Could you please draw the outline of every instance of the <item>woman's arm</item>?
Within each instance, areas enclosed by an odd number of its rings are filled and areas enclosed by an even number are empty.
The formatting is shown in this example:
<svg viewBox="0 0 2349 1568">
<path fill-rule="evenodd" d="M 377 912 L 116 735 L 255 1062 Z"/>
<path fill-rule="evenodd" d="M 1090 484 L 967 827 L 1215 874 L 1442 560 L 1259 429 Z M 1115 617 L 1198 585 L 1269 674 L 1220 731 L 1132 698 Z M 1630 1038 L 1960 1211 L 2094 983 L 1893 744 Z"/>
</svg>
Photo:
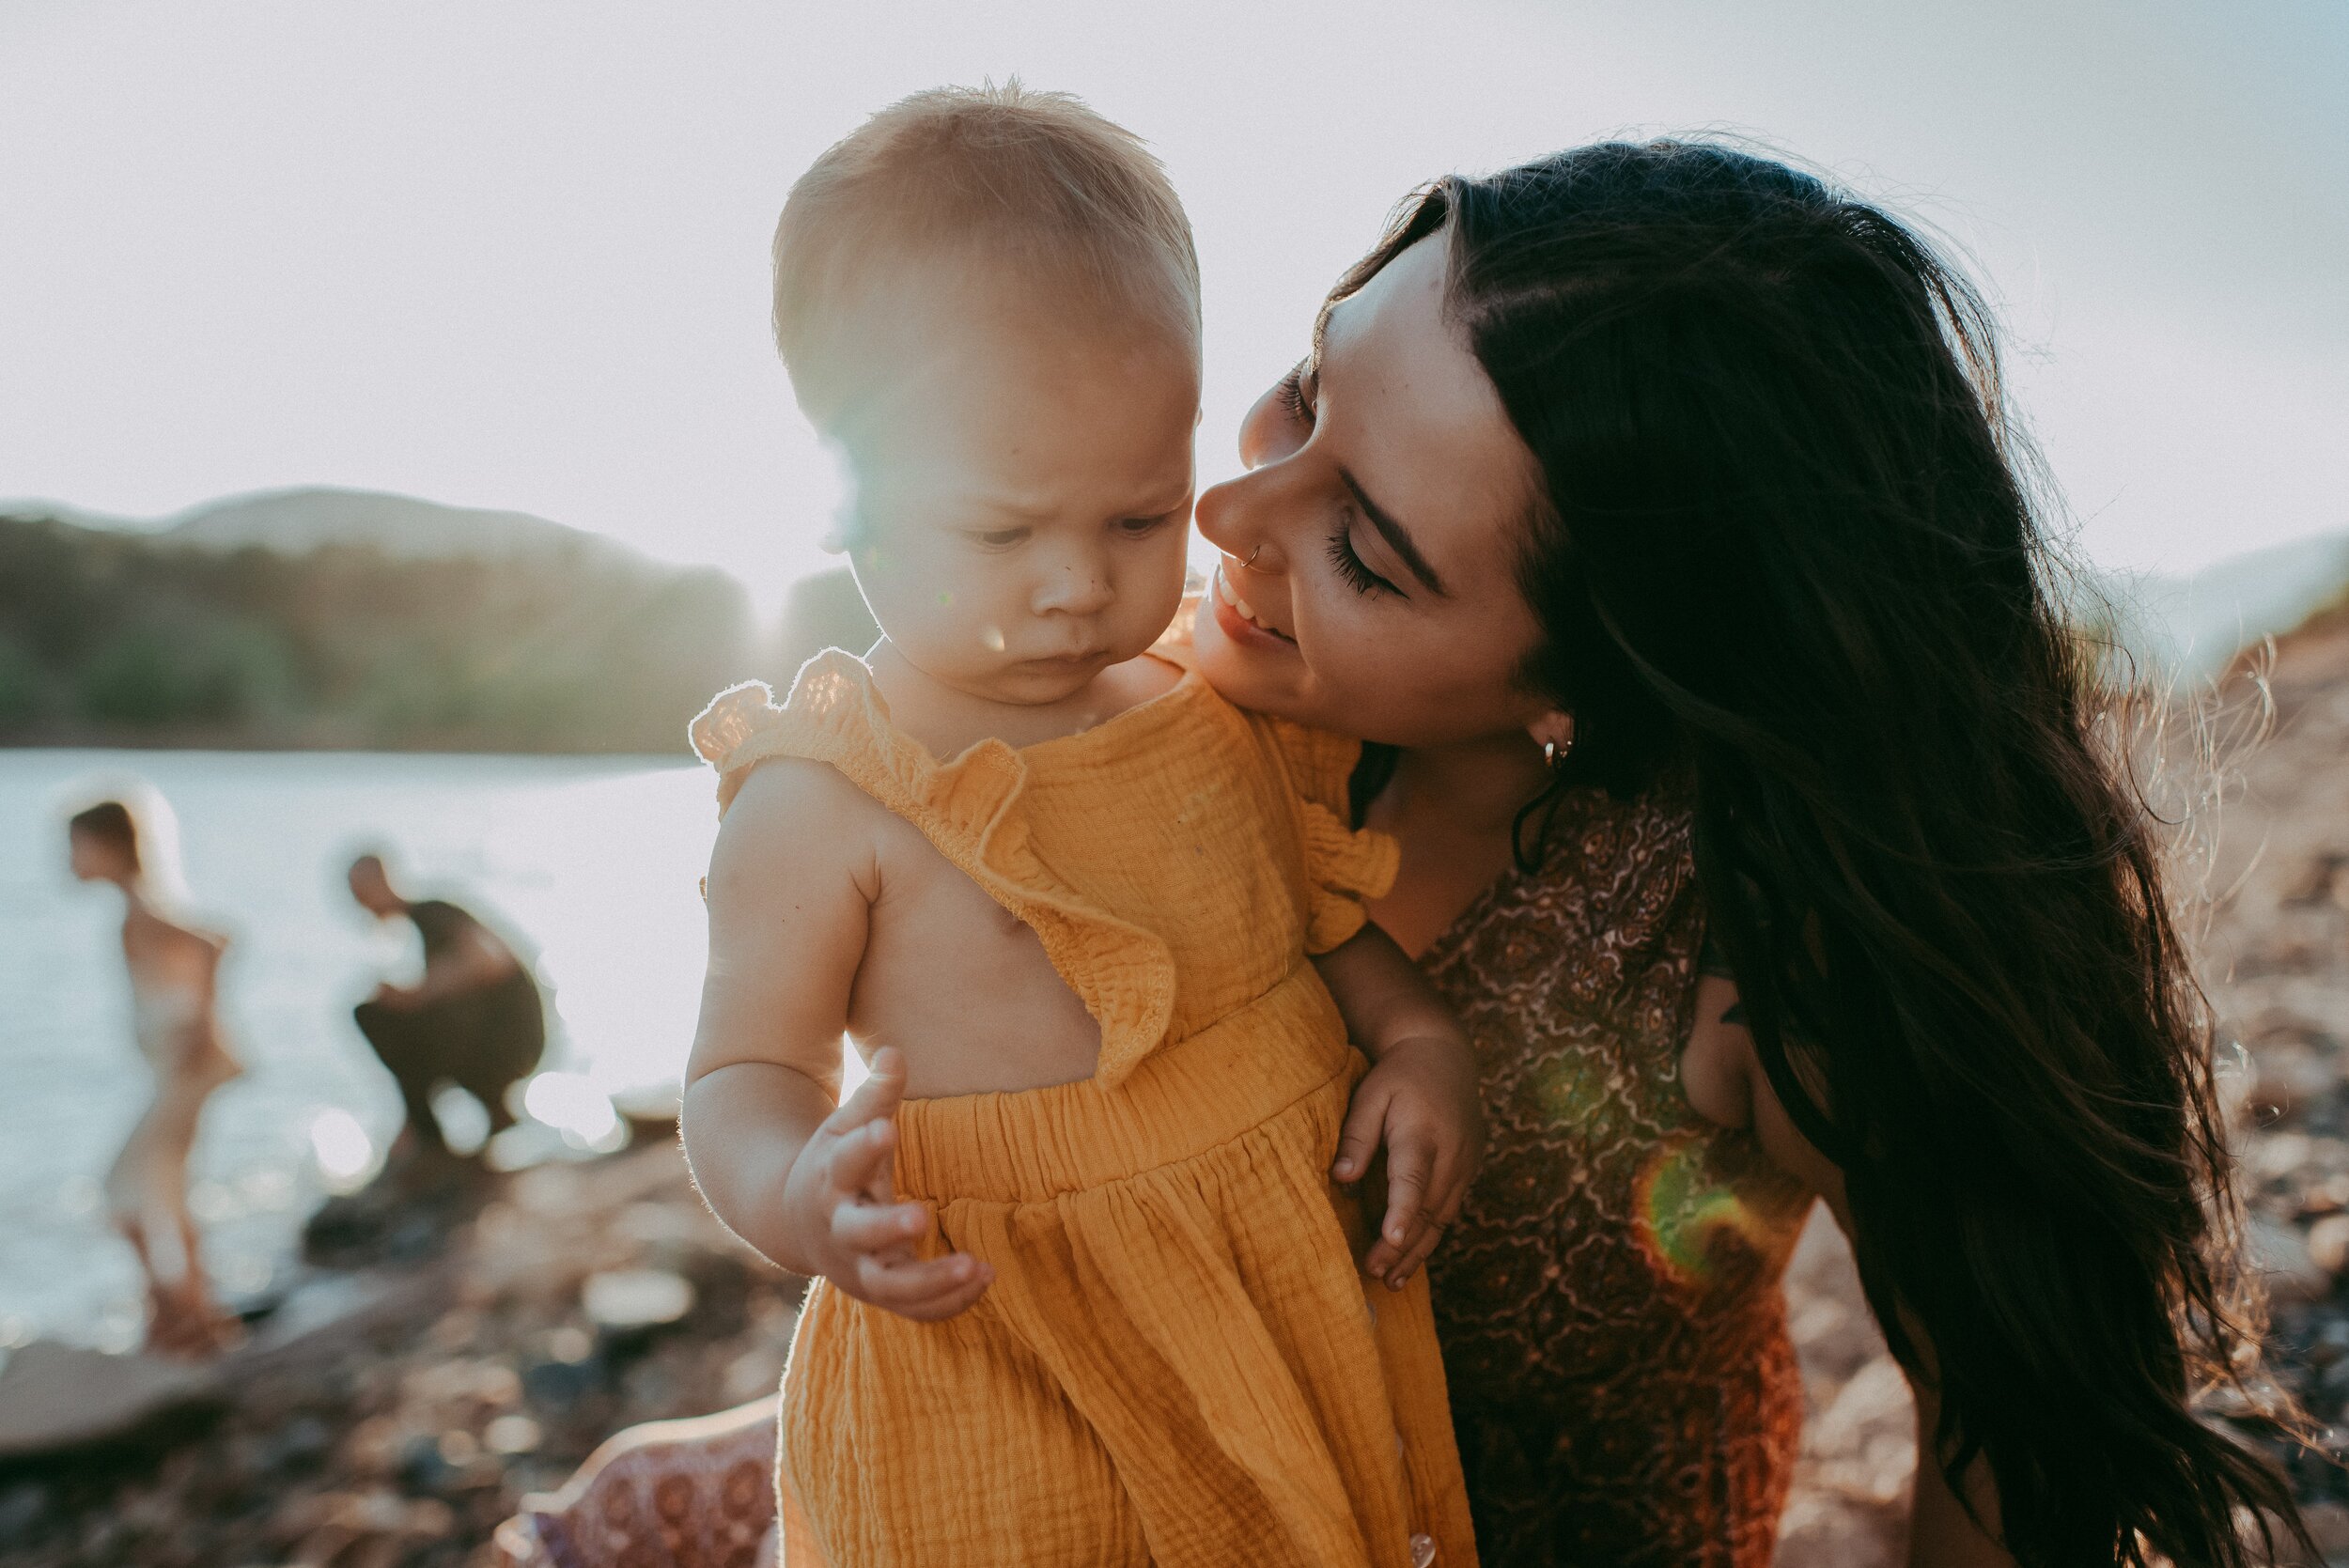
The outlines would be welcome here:
<svg viewBox="0 0 2349 1568">
<path fill-rule="evenodd" d="M 1724 1126 L 1750 1127 L 1771 1162 L 1822 1196 L 1846 1237 L 1858 1239 L 1842 1172 L 1803 1136 L 1780 1100 L 1760 1064 L 1751 1034 L 1743 1024 L 1734 980 L 1709 973 L 1699 982 L 1695 1022 L 1683 1059 L 1683 1086 L 1691 1104 L 1702 1115 Z M 1999 1516 L 1996 1491 L 1984 1465 L 1978 1464 L 1967 1479 L 1975 1512 L 1970 1517 L 1933 1457 L 1933 1436 L 1938 1418 L 1937 1395 L 1928 1383 L 1910 1377 L 1918 1415 L 1918 1459 L 1907 1568 L 2011 1568 L 2014 1560 L 1983 1526 L 1995 1530 Z M 1930 1358 L 1931 1347 L 1911 1325 L 1910 1337 Z"/>
</svg>

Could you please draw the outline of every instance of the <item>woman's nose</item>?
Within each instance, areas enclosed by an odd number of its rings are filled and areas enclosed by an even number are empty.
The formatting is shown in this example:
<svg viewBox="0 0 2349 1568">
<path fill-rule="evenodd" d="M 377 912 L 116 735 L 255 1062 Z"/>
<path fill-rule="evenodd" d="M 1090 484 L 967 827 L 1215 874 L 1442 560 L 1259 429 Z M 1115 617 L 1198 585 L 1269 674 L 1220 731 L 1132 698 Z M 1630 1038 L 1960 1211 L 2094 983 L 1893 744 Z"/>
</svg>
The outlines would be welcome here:
<svg viewBox="0 0 2349 1568">
<path fill-rule="evenodd" d="M 1265 505 L 1266 474 L 1257 470 L 1207 488 L 1198 498 L 1193 518 L 1201 535 L 1226 553 L 1262 573 L 1283 569 L 1284 558 Z"/>
</svg>

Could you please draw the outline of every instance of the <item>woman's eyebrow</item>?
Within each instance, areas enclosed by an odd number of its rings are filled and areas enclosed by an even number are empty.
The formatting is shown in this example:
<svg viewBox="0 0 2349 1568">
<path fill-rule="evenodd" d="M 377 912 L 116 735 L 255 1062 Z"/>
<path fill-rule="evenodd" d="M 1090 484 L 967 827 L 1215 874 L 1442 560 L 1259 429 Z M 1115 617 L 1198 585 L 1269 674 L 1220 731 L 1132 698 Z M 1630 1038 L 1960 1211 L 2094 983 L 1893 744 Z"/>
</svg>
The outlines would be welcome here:
<svg viewBox="0 0 2349 1568">
<path fill-rule="evenodd" d="M 1357 505 L 1392 551 L 1426 588 L 1440 597 L 1448 597 L 1448 591 L 1439 576 L 1416 546 L 1408 529 L 1396 519 L 1374 503 L 1352 474 L 1341 467 L 1339 474 Z"/>
</svg>

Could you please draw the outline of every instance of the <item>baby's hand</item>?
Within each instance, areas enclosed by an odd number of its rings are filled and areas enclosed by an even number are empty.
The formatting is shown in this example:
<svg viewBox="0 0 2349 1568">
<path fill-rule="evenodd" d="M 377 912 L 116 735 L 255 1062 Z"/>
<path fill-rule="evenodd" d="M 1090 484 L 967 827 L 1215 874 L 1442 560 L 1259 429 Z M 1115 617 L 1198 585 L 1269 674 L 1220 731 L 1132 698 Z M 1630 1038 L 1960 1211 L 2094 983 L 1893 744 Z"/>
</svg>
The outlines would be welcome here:
<svg viewBox="0 0 2349 1568">
<path fill-rule="evenodd" d="M 1398 1291 L 1429 1254 L 1456 1217 L 1483 1157 L 1482 1110 L 1472 1053 L 1458 1037 L 1424 1036 L 1397 1041 L 1384 1051 L 1357 1087 L 1342 1133 L 1332 1174 L 1342 1183 L 1359 1179 L 1369 1170 L 1373 1155 L 1382 1142 L 1386 1150 L 1387 1191 L 1380 1234 L 1362 1261 L 1363 1271 Z"/>
<path fill-rule="evenodd" d="M 905 1077 L 900 1053 L 885 1047 L 873 1060 L 871 1075 L 847 1101 L 823 1120 L 791 1166 L 782 1203 L 787 1221 L 812 1267 L 848 1296 L 918 1321 L 938 1321 L 956 1315 L 974 1303 L 992 1281 L 989 1265 L 963 1252 L 920 1260 L 914 1249 L 930 1228 L 929 1216 L 920 1204 L 894 1203 L 892 1178 L 895 1111 L 903 1098 Z"/>
</svg>

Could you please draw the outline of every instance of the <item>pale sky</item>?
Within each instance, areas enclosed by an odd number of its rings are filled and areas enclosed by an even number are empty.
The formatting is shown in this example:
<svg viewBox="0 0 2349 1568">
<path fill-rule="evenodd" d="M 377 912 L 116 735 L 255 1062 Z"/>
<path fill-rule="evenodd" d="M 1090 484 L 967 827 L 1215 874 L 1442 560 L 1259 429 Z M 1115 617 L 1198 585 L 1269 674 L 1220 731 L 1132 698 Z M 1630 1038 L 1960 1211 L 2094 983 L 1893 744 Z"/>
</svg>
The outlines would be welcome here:
<svg viewBox="0 0 2349 1568">
<path fill-rule="evenodd" d="M 1316 300 L 1411 185 L 1445 170 L 1483 170 L 1614 132 L 1731 129 L 1786 150 L 1928 223 L 1974 256 L 2008 321 L 2019 397 L 2097 564 L 2173 570 L 2349 523 L 2349 14 L 2340 1 L 1986 0 L 1929 8 L 1860 0 L 1624 4 L 1269 0 L 785 5 L 434 0 L 209 4 L 0 0 L 0 497 L 54 497 L 97 511 L 156 517 L 227 492 L 321 482 L 533 512 L 742 574 L 764 602 L 814 563 L 830 489 L 766 339 L 768 232 L 791 179 L 866 112 L 911 89 L 1007 75 L 1079 93 L 1155 145 L 1191 210 L 1205 264 L 1208 365 L 1201 477 L 1228 475 L 1239 412 L 1300 351 Z"/>
</svg>

